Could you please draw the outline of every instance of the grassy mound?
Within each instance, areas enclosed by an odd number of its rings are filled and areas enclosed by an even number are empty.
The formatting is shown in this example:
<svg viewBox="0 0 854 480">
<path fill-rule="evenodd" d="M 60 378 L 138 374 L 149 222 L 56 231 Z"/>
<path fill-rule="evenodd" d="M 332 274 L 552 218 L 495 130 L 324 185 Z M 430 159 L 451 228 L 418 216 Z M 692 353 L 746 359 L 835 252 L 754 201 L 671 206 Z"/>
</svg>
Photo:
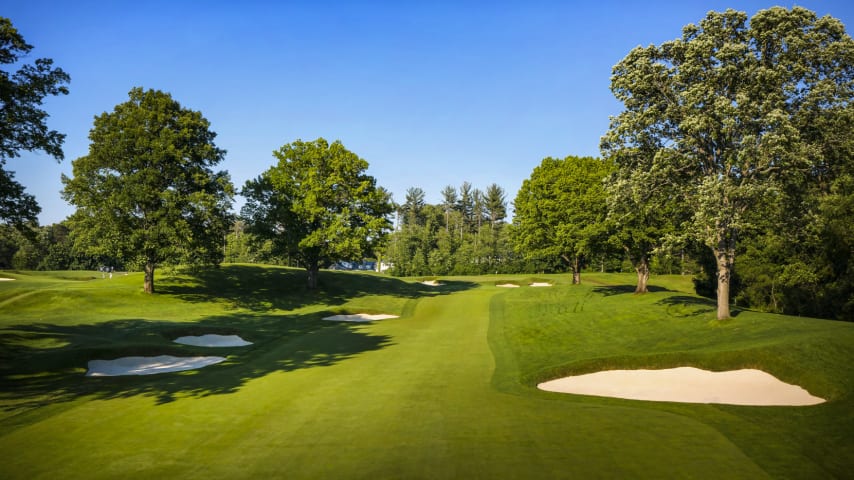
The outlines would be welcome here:
<svg viewBox="0 0 854 480">
<path fill-rule="evenodd" d="M 91 279 L 93 273 L 15 274 L 16 282 L 0 282 L 0 450 L 5 453 L 0 472 L 2 478 L 118 478 L 254 478 L 286 475 L 290 478 L 617 478 L 816 478 L 845 477 L 854 467 L 854 324 L 741 312 L 730 323 L 715 322 L 713 305 L 689 292 L 689 282 L 679 277 L 655 278 L 650 295 L 632 295 L 631 276 L 586 274 L 583 286 L 571 286 L 567 276 L 543 276 L 554 288 L 493 288 L 500 283 L 528 284 L 530 276 L 443 277 L 441 289 L 374 274 L 322 272 L 319 292 L 306 290 L 304 271 L 251 265 L 227 265 L 219 269 L 159 278 L 157 295 L 142 294 L 140 274 Z M 658 403 L 557 394 L 536 390 L 537 381 L 603 369 L 695 366 L 708 369 L 759 368 L 829 400 L 813 407 L 747 407 Z M 84 377 L 87 361 L 136 355 L 202 356 L 211 350 L 170 343 L 175 334 L 232 333 L 253 342 L 250 346 L 217 350 L 227 361 L 200 370 L 138 377 Z M 329 311 L 400 314 L 395 322 L 350 323 L 321 321 Z"/>
</svg>

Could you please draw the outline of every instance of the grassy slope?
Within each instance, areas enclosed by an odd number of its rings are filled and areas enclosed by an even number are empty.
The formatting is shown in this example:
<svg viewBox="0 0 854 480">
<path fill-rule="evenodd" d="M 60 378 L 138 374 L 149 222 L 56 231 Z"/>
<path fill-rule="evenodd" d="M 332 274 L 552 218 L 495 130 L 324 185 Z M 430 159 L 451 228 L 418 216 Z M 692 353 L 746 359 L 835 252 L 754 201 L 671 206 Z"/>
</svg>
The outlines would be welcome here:
<svg viewBox="0 0 854 480">
<path fill-rule="evenodd" d="M 302 289 L 302 272 L 273 268 L 231 266 L 196 277 L 181 276 L 161 281 L 161 295 L 141 295 L 139 275 L 87 281 L 18 275 L 18 282 L 0 282 L 0 457 L 0 478 L 44 478 L 61 472 L 64 478 L 228 477 L 349 478 L 578 478 L 615 477 L 682 478 L 842 477 L 854 467 L 852 325 L 743 312 L 732 322 L 718 326 L 708 305 L 684 292 L 662 290 L 639 298 L 611 285 L 631 281 L 627 276 L 588 276 L 585 286 L 558 285 L 551 288 L 499 289 L 493 285 L 507 279 L 525 284 L 525 277 L 458 278 L 436 288 L 378 276 L 324 273 L 325 291 L 313 294 Z M 670 404 L 551 394 L 534 389 L 535 381 L 560 374 L 616 366 L 669 366 L 677 363 L 719 368 L 758 366 L 832 400 L 823 407 L 769 408 Z M 225 349 L 229 362 L 194 372 L 138 377 L 96 379 L 81 377 L 87 360 L 133 353 L 202 354 L 206 349 L 173 345 L 167 339 L 191 332 L 237 333 L 257 343 L 250 347 Z M 401 319 L 366 324 L 320 322 L 325 313 L 366 311 L 403 314 Z M 677 277 L 656 284 L 674 290 L 684 288 Z"/>
<path fill-rule="evenodd" d="M 854 324 L 762 314 L 748 311 L 740 312 L 734 320 L 722 323 L 714 320 L 714 303 L 678 292 L 678 278 L 663 279 L 662 286 L 649 295 L 635 296 L 626 288 L 595 284 L 615 281 L 614 276 L 592 276 L 588 277 L 589 286 L 511 293 L 494 299 L 491 339 L 501 366 L 495 377 L 496 386 L 503 390 L 522 392 L 536 382 L 561 376 L 617 368 L 660 368 L 688 365 L 717 370 L 760 368 L 788 382 L 800 385 L 831 401 L 825 405 L 803 408 L 781 407 L 742 407 L 715 405 L 703 406 L 572 397 L 565 401 L 573 404 L 588 401 L 599 404 L 632 405 L 684 415 L 716 428 L 774 477 L 824 478 L 849 474 L 854 463 L 854 363 Z"/>
</svg>

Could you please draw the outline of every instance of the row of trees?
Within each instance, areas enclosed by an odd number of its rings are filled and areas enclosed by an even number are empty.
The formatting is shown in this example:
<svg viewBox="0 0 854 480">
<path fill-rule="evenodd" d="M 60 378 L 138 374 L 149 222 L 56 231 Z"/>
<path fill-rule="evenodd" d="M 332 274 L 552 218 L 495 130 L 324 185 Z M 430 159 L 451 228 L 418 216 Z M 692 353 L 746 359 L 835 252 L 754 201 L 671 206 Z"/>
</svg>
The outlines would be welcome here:
<svg viewBox="0 0 854 480">
<path fill-rule="evenodd" d="M 127 101 L 96 117 L 89 135 L 89 153 L 73 161 L 73 175 L 63 177 L 63 198 L 77 208 L 73 216 L 61 224 L 39 229 L 35 218 L 40 211 L 34 198 L 3 168 L 7 159 L 19 156 L 21 151 L 43 151 L 61 161 L 64 135 L 46 128 L 47 113 L 39 107 L 46 96 L 68 94 L 69 76 L 47 59 L 38 59 L 10 73 L 4 66 L 14 66 L 32 50 L 8 19 L 0 18 L 0 131 L 0 260 L 4 267 L 33 268 L 67 268 L 91 266 L 95 260 L 106 259 L 108 263 L 140 266 L 144 273 L 144 291 L 153 293 L 155 268 L 168 263 L 217 264 L 224 259 L 226 239 L 237 218 L 231 212 L 235 190 L 227 172 L 215 169 L 227 153 L 214 144 L 216 135 L 200 112 L 183 107 L 166 92 L 133 88 Z M 248 202 L 242 213 L 243 230 L 267 251 L 266 256 L 296 260 L 309 271 L 309 287 L 317 287 L 318 268 L 333 261 L 361 257 L 383 239 L 391 225 L 388 218 L 393 209 L 390 194 L 365 173 L 368 163 L 343 147 L 339 141 L 330 144 L 321 138 L 313 142 L 294 141 L 274 152 L 277 163 L 256 179 L 247 182 L 242 191 Z"/>
<path fill-rule="evenodd" d="M 380 253 L 392 261 L 397 275 L 546 270 L 562 261 L 577 283 L 586 262 L 628 258 L 638 273 L 637 292 L 645 292 L 653 258 L 676 250 L 711 268 L 705 288 L 717 295 L 719 320 L 728 318 L 731 298 L 772 310 L 845 318 L 854 318 L 854 243 L 850 219 L 854 210 L 854 137 L 854 43 L 838 20 L 795 7 L 762 10 L 749 20 L 741 11 L 711 12 L 697 25 L 686 25 L 681 39 L 634 49 L 614 67 L 611 89 L 626 108 L 611 123 L 600 144 L 604 159 L 585 158 L 545 159 L 516 194 L 514 223 L 506 224 L 506 193 L 495 184 L 481 191 L 467 183 L 443 189 L 441 205 L 426 205 L 424 191 L 412 187 L 399 207 L 366 171 L 368 163 L 337 142 L 296 140 L 273 153 L 277 163 L 241 189 L 247 202 L 238 220 L 230 211 L 235 190 L 226 172 L 214 170 L 226 154 L 213 143 L 215 135 L 201 113 L 186 109 L 164 92 L 134 88 L 128 101 L 96 118 L 88 154 L 74 161 L 73 177 L 64 177 L 64 197 L 78 209 L 66 223 L 76 254 L 143 266 L 146 291 L 152 292 L 154 269 L 164 263 L 219 263 L 225 254 L 296 262 L 308 269 L 309 285 L 316 288 L 319 268 L 334 261 Z M 0 221 L 19 228 L 38 213 L 34 202 L 2 167 L 21 150 L 43 150 L 61 160 L 61 135 L 44 127 L 45 113 L 37 108 L 44 96 L 66 93 L 67 75 L 43 59 L 0 81 L 0 97 L 6 121 L 0 134 Z M 30 49 L 8 22 L 0 24 L 0 61 L 11 65 Z M 393 212 L 397 213 L 397 229 L 388 239 Z M 224 244 L 227 239 L 240 239 L 241 246 Z M 744 267 L 735 270 L 736 257 Z"/>
<path fill-rule="evenodd" d="M 854 189 L 854 42 L 836 18 L 819 18 L 807 9 L 777 7 L 758 12 L 750 21 L 742 11 L 711 12 L 697 25 L 686 25 L 681 39 L 634 49 L 613 68 L 611 89 L 626 109 L 614 118 L 600 145 L 605 160 L 587 158 L 545 159 L 525 182 L 514 203 L 515 216 L 509 237 L 516 253 L 530 259 L 563 258 L 577 283 L 584 260 L 620 251 L 630 259 L 638 274 L 637 292 L 645 292 L 652 256 L 658 252 L 688 251 L 707 268 L 706 277 L 713 285 L 700 282 L 700 290 L 717 295 L 718 319 L 729 319 L 731 299 L 775 311 L 854 319 Z M 433 250 L 413 257 L 442 257 L 438 243 Z M 743 263 L 739 272 L 735 269 L 736 257 Z"/>
<path fill-rule="evenodd" d="M 507 210 L 506 194 L 500 186 L 492 184 L 482 191 L 473 187 L 470 183 L 464 182 L 459 188 L 449 185 L 442 190 L 442 203 L 435 205 L 425 203 L 425 193 L 420 187 L 413 187 L 407 190 L 404 202 L 396 207 L 397 227 L 384 249 L 386 258 L 393 265 L 391 273 L 403 276 L 460 274 L 479 274 L 498 271 L 506 271 L 514 268 L 514 257 L 510 248 L 506 226 Z"/>
<path fill-rule="evenodd" d="M 86 270 L 95 269 L 102 265 L 117 266 L 111 259 L 97 258 L 75 249 L 67 222 L 62 222 L 57 224 L 45 226 L 28 228 L 24 231 L 9 225 L 0 225 L 0 269 L 35 270 Z"/>
<path fill-rule="evenodd" d="M 143 267 L 145 292 L 154 292 L 154 268 L 165 263 L 218 264 L 224 259 L 226 238 L 236 219 L 231 210 L 234 189 L 227 172 L 213 170 L 226 154 L 213 143 L 215 136 L 201 113 L 184 108 L 164 92 L 134 88 L 130 93 L 130 100 L 97 117 L 90 133 L 89 154 L 73 161 L 73 177 L 63 177 L 65 199 L 78 208 L 69 220 L 76 244 L 89 254 L 106 256 Z M 240 215 L 249 239 L 269 250 L 271 256 L 292 258 L 308 270 L 308 288 L 318 287 L 318 270 L 336 260 L 361 258 L 390 230 L 391 196 L 365 173 L 369 165 L 338 142 L 330 143 L 321 138 L 311 142 L 295 141 L 274 152 L 277 163 L 257 178 L 246 183 L 241 192 L 247 201 Z"/>
<path fill-rule="evenodd" d="M 425 204 L 423 191 L 417 187 L 409 188 L 404 203 L 397 207 L 398 225 L 383 251 L 393 266 L 391 273 L 402 276 L 499 273 L 572 272 L 574 283 L 580 283 L 581 272 L 585 267 L 605 271 L 623 271 L 629 259 L 628 268 L 640 263 L 637 293 L 643 293 L 651 271 L 671 273 L 692 273 L 698 270 L 698 251 L 691 245 L 670 249 L 656 249 L 666 222 L 672 232 L 675 218 L 662 215 L 658 232 L 648 226 L 632 228 L 627 221 L 638 217 L 625 215 L 624 203 L 619 202 L 612 182 L 616 168 L 613 162 L 596 158 L 571 156 L 563 159 L 545 158 L 524 182 L 513 202 L 515 213 L 512 223 L 506 223 L 508 203 L 503 189 L 494 183 L 481 192 L 465 181 L 458 190 L 452 186 L 443 188 L 441 204 Z M 645 250 L 638 245 L 645 234 L 647 243 Z"/>
</svg>

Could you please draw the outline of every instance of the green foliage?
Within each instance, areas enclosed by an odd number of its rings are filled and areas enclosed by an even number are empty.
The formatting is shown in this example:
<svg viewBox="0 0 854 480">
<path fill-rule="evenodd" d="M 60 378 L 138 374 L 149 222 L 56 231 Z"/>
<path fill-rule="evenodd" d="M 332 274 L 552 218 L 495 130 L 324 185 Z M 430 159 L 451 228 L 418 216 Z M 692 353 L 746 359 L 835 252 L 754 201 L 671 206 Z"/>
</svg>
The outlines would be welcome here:
<svg viewBox="0 0 854 480">
<path fill-rule="evenodd" d="M 729 317 L 729 286 L 738 240 L 773 226 L 768 224 L 778 218 L 785 191 L 812 173 L 830 170 L 850 152 L 851 98 L 854 87 L 854 43 L 838 20 L 828 17 L 819 18 L 807 9 L 774 7 L 757 13 L 748 24 L 746 14 L 732 10 L 710 13 L 697 25 L 686 25 L 681 39 L 634 49 L 614 67 L 611 88 L 626 110 L 612 119 L 610 129 L 601 142 L 603 152 L 623 163 L 622 168 L 642 168 L 646 173 L 636 179 L 646 190 L 671 189 L 676 199 L 686 205 L 692 215 L 682 226 L 687 233 L 714 251 L 717 263 L 719 318 Z M 815 130 L 815 123 L 827 127 L 827 133 Z"/>
<path fill-rule="evenodd" d="M 93 270 L 102 265 L 109 265 L 115 267 L 122 266 L 114 259 L 91 257 L 75 247 L 67 221 L 60 223 L 41 227 L 30 225 L 27 230 L 6 225 L 0 226 L 0 269 L 36 270 L 41 271 L 70 270 Z"/>
<path fill-rule="evenodd" d="M 0 222 L 7 223 L 22 228 L 28 223 L 37 221 L 37 216 L 41 210 L 36 201 L 35 197 L 26 193 L 23 185 L 14 180 L 14 172 L 8 171 L 3 168 L 3 162 L 0 158 Z"/>
<path fill-rule="evenodd" d="M 365 173 L 369 163 L 349 151 L 339 141 L 329 144 L 325 139 L 320 138 L 312 142 L 297 141 L 283 146 L 273 154 L 279 162 L 257 178 L 246 183 L 241 193 L 248 200 L 241 213 L 248 226 L 248 231 L 261 239 L 272 241 L 272 252 L 281 257 L 294 257 L 309 273 L 309 285 L 314 289 L 317 285 L 317 275 L 319 267 L 340 260 L 360 259 L 371 253 L 373 248 L 380 244 L 391 224 L 388 218 L 393 210 L 390 194 L 381 187 L 377 187 L 375 179 Z"/>
<path fill-rule="evenodd" d="M 262 263 L 276 265 L 290 265 L 286 258 L 280 258 L 274 254 L 273 249 L 272 241 L 258 238 L 257 236 L 249 232 L 248 228 L 243 220 L 235 221 L 226 237 L 224 253 L 224 263 Z"/>
<path fill-rule="evenodd" d="M 8 18 L 0 17 L 0 65 L 4 66 L 0 73 L 0 110 L 4 119 L 0 126 L 0 164 L 9 158 L 18 157 L 21 150 L 32 151 L 41 150 L 60 160 L 64 157 L 61 148 L 65 135 L 47 129 L 45 121 L 49 114 L 39 108 L 45 97 L 69 94 L 65 84 L 69 83 L 71 77 L 59 68 L 53 68 L 53 60 L 45 58 L 36 59 L 31 63 L 21 65 L 15 73 L 6 70 L 7 66 L 15 65 L 23 58 L 27 57 L 33 47 L 26 42 Z"/>
<path fill-rule="evenodd" d="M 500 272 L 519 271 L 509 241 L 508 231 L 504 222 L 506 215 L 506 201 L 503 189 L 496 184 L 490 185 L 484 194 L 465 181 L 460 188 L 462 195 L 458 196 L 456 188 L 447 185 L 441 193 L 443 200 L 438 206 L 423 203 L 424 192 L 416 187 L 408 189 L 405 203 L 401 208 L 403 219 L 398 230 L 391 236 L 387 251 L 389 261 L 393 263 L 392 274 L 397 276 L 454 275 L 471 275 Z M 417 211 L 417 217 L 411 214 Z"/>
<path fill-rule="evenodd" d="M 414 187 L 407 189 L 404 203 L 399 208 L 399 212 L 403 225 L 424 225 L 425 219 L 423 210 L 425 206 L 425 192 L 420 188 Z"/>
<path fill-rule="evenodd" d="M 676 235 L 679 226 L 686 218 L 688 214 L 672 190 L 664 187 L 650 188 L 652 174 L 650 169 L 654 153 L 641 150 L 630 150 L 626 149 L 613 153 L 611 157 L 616 166 L 616 170 L 607 180 L 606 184 L 608 212 L 607 220 L 610 237 L 609 242 L 625 253 L 638 275 L 637 293 L 647 293 L 646 284 L 650 272 L 656 268 L 661 268 L 660 261 L 672 251 L 666 241 Z M 652 264 L 654 260 L 659 264 L 654 267 Z"/>
<path fill-rule="evenodd" d="M 494 183 L 487 187 L 483 197 L 485 218 L 488 218 L 491 226 L 495 226 L 504 221 L 507 215 L 507 208 L 506 195 L 503 188 Z"/>
<path fill-rule="evenodd" d="M 229 225 L 233 188 L 226 172 L 212 170 L 226 154 L 213 143 L 216 134 L 209 129 L 210 123 L 198 112 L 184 108 L 168 94 L 160 91 L 135 88 L 129 92 L 129 101 L 116 106 L 112 112 L 99 115 L 89 135 L 90 141 L 89 154 L 73 161 L 73 178 L 63 177 L 65 199 L 78 208 L 70 222 L 77 244 L 91 254 L 119 258 L 122 262 L 141 265 L 146 270 L 145 291 L 152 293 L 154 268 L 165 263 L 182 264 L 217 264 L 222 260 L 224 239 Z"/>
<path fill-rule="evenodd" d="M 54 67 L 51 59 L 39 58 L 19 66 L 17 72 L 8 71 L 7 68 L 17 64 L 30 53 L 33 47 L 27 43 L 8 18 L 0 17 L 0 95 L 0 181 L 0 222 L 9 223 L 22 228 L 26 223 L 35 221 L 40 210 L 33 196 L 25 193 L 23 186 L 14 180 L 14 174 L 4 169 L 6 159 L 20 157 L 20 151 L 43 151 L 59 160 L 63 158 L 62 146 L 64 135 L 49 129 L 46 124 L 47 112 L 39 108 L 45 97 L 69 94 L 66 85 L 71 79 L 63 70 Z"/>
<path fill-rule="evenodd" d="M 755 238 L 747 239 L 739 253 L 738 276 L 743 282 L 737 296 L 738 303 L 765 311 L 854 321 L 854 240 L 854 232 L 851 227 L 854 216 L 854 189 L 849 174 L 839 176 L 824 193 L 820 188 L 811 188 L 805 199 L 799 199 L 800 208 L 792 211 L 792 224 L 801 226 L 767 232 Z"/>
<path fill-rule="evenodd" d="M 602 250 L 607 234 L 604 221 L 607 213 L 606 197 L 603 182 L 613 170 L 613 162 L 589 157 L 576 157 L 570 156 L 563 159 L 546 158 L 523 183 L 514 201 L 514 249 L 528 259 L 564 260 L 573 270 L 576 280 L 580 282 L 580 269 L 585 257 L 598 253 Z"/>
</svg>

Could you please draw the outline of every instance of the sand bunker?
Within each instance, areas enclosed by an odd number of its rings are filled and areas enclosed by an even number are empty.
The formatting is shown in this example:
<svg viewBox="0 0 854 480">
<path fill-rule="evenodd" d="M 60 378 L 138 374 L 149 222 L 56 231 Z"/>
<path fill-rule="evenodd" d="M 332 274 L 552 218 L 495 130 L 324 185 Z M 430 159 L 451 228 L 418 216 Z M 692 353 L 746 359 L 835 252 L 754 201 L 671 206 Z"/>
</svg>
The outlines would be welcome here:
<svg viewBox="0 0 854 480">
<path fill-rule="evenodd" d="M 13 281 L 16 279 L 12 278 L 8 278 L 0 277 L 0 281 Z"/>
<path fill-rule="evenodd" d="M 399 318 L 398 316 L 386 314 L 363 314 L 342 314 L 323 318 L 323 320 L 357 322 L 365 322 L 377 320 L 381 320 L 395 318 Z"/>
<path fill-rule="evenodd" d="M 236 335 L 228 335 L 206 334 L 207 335 L 195 336 L 183 336 L 174 340 L 175 343 L 194 346 L 209 347 L 231 347 L 251 345 L 253 343 L 247 341 Z"/>
<path fill-rule="evenodd" d="M 528 286 L 535 287 L 551 287 L 552 285 L 551 283 L 543 282 L 536 282 L 532 283 Z"/>
<path fill-rule="evenodd" d="M 442 284 L 435 280 L 431 280 L 427 281 L 423 281 L 419 283 L 422 283 L 423 285 L 432 286 L 438 286 L 442 285 Z"/>
<path fill-rule="evenodd" d="M 496 287 L 505 288 L 516 288 L 520 287 L 519 285 L 510 283 L 506 283 L 508 284 L 497 284 Z"/>
<path fill-rule="evenodd" d="M 151 357 L 125 357 L 112 360 L 93 360 L 88 363 L 88 370 L 85 376 L 110 376 L 133 375 L 147 375 L 196 369 L 219 363 L 227 359 L 223 357 L 212 356 L 202 357 L 177 357 L 165 355 Z"/>
<path fill-rule="evenodd" d="M 659 370 L 614 370 L 563 378 L 539 384 L 538 388 L 547 391 L 640 400 L 693 403 L 708 403 L 765 406 L 800 406 L 824 403 L 824 399 L 813 396 L 802 387 L 785 383 L 764 371 L 749 369 L 724 372 L 712 372 L 689 367 Z"/>
</svg>

